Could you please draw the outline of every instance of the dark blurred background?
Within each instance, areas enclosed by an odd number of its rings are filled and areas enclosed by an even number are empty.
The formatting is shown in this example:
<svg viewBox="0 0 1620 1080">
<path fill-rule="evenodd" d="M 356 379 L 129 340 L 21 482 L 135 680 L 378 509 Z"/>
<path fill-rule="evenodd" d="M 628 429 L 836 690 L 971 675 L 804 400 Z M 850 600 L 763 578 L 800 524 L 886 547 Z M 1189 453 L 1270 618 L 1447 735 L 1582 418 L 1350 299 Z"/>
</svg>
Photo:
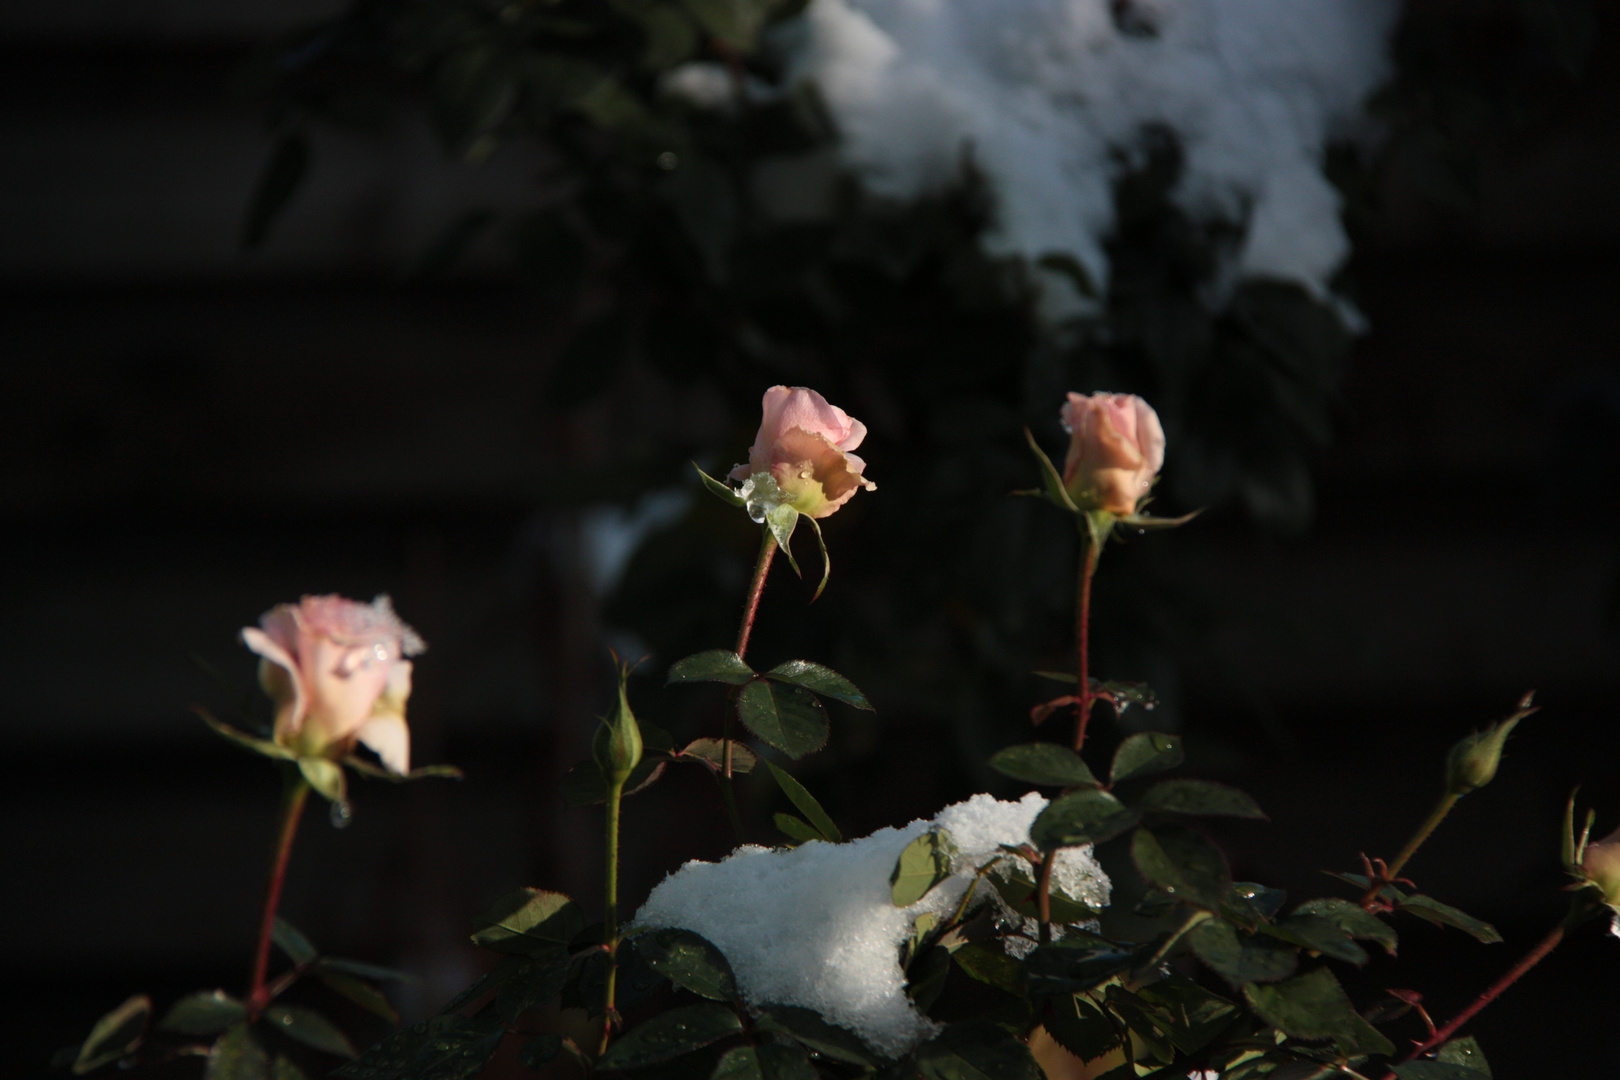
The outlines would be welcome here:
<svg viewBox="0 0 1620 1080">
<path fill-rule="evenodd" d="M 1620 26 L 1604 4 L 1411 2 L 1395 39 L 1396 76 L 1376 102 L 1384 140 L 1330 157 L 1355 248 L 1339 284 L 1367 319 L 1355 338 L 1297 286 L 1250 282 L 1213 310 L 1194 302 L 1215 244 L 1168 204 L 1178 151 L 1169 143 L 1118 184 L 1113 287 L 1097 322 L 1053 331 L 1034 314 L 1027 280 L 976 247 L 987 213 L 973 183 L 911 208 L 875 204 L 846 179 L 820 218 L 775 220 L 738 195 L 764 156 L 810 152 L 833 137 L 812 100 L 704 116 L 658 99 L 659 68 L 693 55 L 779 76 L 748 26 L 708 25 L 618 78 L 646 106 L 627 122 L 579 92 L 460 85 L 445 71 L 512 20 L 422 29 L 433 4 L 345 7 L 329 0 L 64 4 L 13 0 L 1 11 L 0 514 L 4 514 L 4 820 L 0 914 L 8 978 L 4 1074 L 32 1075 L 124 996 L 244 983 L 275 809 L 275 771 L 209 734 L 188 705 L 230 714 L 254 678 L 237 629 L 301 593 L 388 594 L 429 642 L 410 707 L 417 762 L 461 765 L 464 782 L 356 783 L 353 825 L 334 830 L 312 809 L 295 856 L 283 913 L 325 949 L 409 970 L 401 1011 L 425 1015 L 478 972 L 468 920 L 504 887 L 531 883 L 597 897 L 599 810 L 564 808 L 556 789 L 610 698 L 608 647 L 648 658 L 633 688 L 640 715 L 685 737 L 712 733 L 722 699 L 701 689 L 660 689 L 657 673 L 685 653 L 731 643 L 756 529 L 696 488 L 691 459 L 718 473 L 745 455 L 766 385 L 810 384 L 869 425 L 868 472 L 879 484 L 825 523 L 835 571 L 822 600 L 777 566 L 752 655 L 829 662 L 869 692 L 875 715 L 834 708 L 832 744 L 795 769 L 851 835 L 925 815 L 978 789 L 1017 794 L 980 764 L 995 747 L 1028 738 L 1027 708 L 1052 690 L 1029 672 L 1067 662 L 1075 541 L 1052 509 L 1004 494 L 1036 481 L 1022 426 L 1061 452 L 1055 411 L 1065 389 L 1130 389 L 1160 404 L 1171 437 L 1160 511 L 1210 508 L 1190 526 L 1109 547 L 1098 589 L 1098 669 L 1155 685 L 1162 705 L 1125 721 L 1182 730 L 1192 771 L 1245 786 L 1274 820 L 1223 832 L 1238 874 L 1307 896 L 1338 893 L 1318 869 L 1356 869 L 1358 852 L 1390 856 L 1435 798 L 1445 748 L 1534 689 L 1543 711 L 1522 725 L 1495 784 L 1466 800 L 1409 869 L 1423 889 L 1497 924 L 1505 945 L 1404 922 L 1401 963 L 1375 958 L 1359 988 L 1412 987 L 1449 1015 L 1562 913 L 1556 823 L 1576 783 L 1605 832 L 1619 822 L 1620 558 L 1614 497 L 1620 477 Z M 1549 1045 L 1567 1077 L 1620 1074 L 1620 944 L 1592 928 L 1578 935 L 1491 1012 L 1478 1031 L 1500 1077 L 1543 1075 Z M 672 775 L 626 808 L 631 902 L 680 861 L 729 849 L 724 814 L 704 776 Z M 559 45 L 544 27 L 497 46 L 611 65 L 640 46 L 606 23 Z M 748 787 L 750 829 L 767 843 L 774 792 Z"/>
</svg>

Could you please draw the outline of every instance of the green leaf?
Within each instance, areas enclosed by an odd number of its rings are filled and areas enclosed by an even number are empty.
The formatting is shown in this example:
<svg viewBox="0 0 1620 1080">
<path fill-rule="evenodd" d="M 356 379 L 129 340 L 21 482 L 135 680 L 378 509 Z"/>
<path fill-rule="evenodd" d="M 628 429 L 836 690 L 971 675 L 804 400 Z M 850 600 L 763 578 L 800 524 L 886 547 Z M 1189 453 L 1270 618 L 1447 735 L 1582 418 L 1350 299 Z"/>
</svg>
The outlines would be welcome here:
<svg viewBox="0 0 1620 1080">
<path fill-rule="evenodd" d="M 345 973 L 367 979 L 413 982 L 419 981 L 416 977 L 399 970 L 346 958 L 322 957 L 314 966 L 317 971 L 328 970 Z"/>
<path fill-rule="evenodd" d="M 273 1061 L 270 1075 L 272 1080 L 308 1080 L 307 1074 L 287 1057 L 278 1054 Z"/>
<path fill-rule="evenodd" d="M 1487 1080 L 1491 1075 L 1465 1065 L 1447 1062 L 1419 1060 L 1395 1065 L 1394 1070 L 1400 1080 Z"/>
<path fill-rule="evenodd" d="M 784 813 L 775 813 L 773 817 L 773 821 L 778 830 L 797 843 L 826 840 L 821 833 L 807 822 L 795 815 Z"/>
<path fill-rule="evenodd" d="M 756 674 L 734 651 L 723 649 L 711 649 L 689 656 L 672 665 L 667 676 L 667 684 L 701 681 L 714 681 L 737 685 L 746 683 L 756 678 Z"/>
<path fill-rule="evenodd" d="M 988 1020 L 980 1019 L 949 1025 L 940 1034 L 921 1045 L 915 1052 L 918 1071 L 928 1080 L 1041 1080 L 1044 1075 L 1024 1042 Z"/>
<path fill-rule="evenodd" d="M 284 918 L 277 916 L 274 920 L 272 931 L 272 941 L 297 965 L 302 966 L 310 963 L 319 957 L 318 950 L 306 937 Z"/>
<path fill-rule="evenodd" d="M 1141 732 L 1129 736 L 1121 743 L 1114 756 L 1110 773 L 1110 783 L 1116 785 L 1124 781 L 1164 771 L 1180 764 L 1184 758 L 1181 742 L 1178 736 L 1157 732 Z"/>
<path fill-rule="evenodd" d="M 1061 474 L 1036 441 L 1031 431 L 1026 427 L 1025 432 L 1027 442 L 1037 459 L 1040 469 L 1042 484 L 1042 494 L 1056 506 L 1073 514 L 1080 514 L 1079 509 L 1068 493 L 1063 483 Z M 1036 494 L 1034 491 L 1026 494 Z"/>
<path fill-rule="evenodd" d="M 356 1051 L 346 1035 L 322 1015 L 304 1007 L 275 1004 L 266 1009 L 263 1017 L 274 1029 L 291 1038 L 315 1049 L 339 1056 L 351 1058 L 356 1057 Z"/>
<path fill-rule="evenodd" d="M 584 918 L 576 904 L 564 894 L 529 888 L 521 888 L 503 895 L 478 919 L 478 928 L 472 936 L 473 943 L 493 951 L 543 958 L 557 945 L 567 946 L 584 927 Z"/>
<path fill-rule="evenodd" d="M 1003 775 L 1032 784 L 1057 787 L 1100 786 L 1094 776 L 1077 753 L 1056 743 L 1038 742 L 1007 747 L 999 751 L 989 759 L 990 767 Z"/>
<path fill-rule="evenodd" d="M 559 788 L 565 805 L 574 808 L 603 803 L 607 796 L 607 785 L 600 766 L 594 759 L 577 763 L 565 773 Z M 653 784 L 662 774 L 667 762 L 655 757 L 644 757 L 626 779 L 622 797 L 633 795 Z"/>
<path fill-rule="evenodd" d="M 693 466 L 699 476 L 704 487 L 711 493 L 729 505 L 738 508 L 744 507 L 745 501 L 731 486 L 709 475 L 694 462 Z"/>
<path fill-rule="evenodd" d="M 696 759 L 716 772 L 724 769 L 726 740 L 709 738 L 698 738 L 674 755 L 678 758 Z M 746 744 L 731 740 L 733 773 L 749 773 L 756 767 L 759 758 Z"/>
<path fill-rule="evenodd" d="M 1059 996 L 1083 992 L 1094 988 L 1135 965 L 1138 958 L 1135 951 L 1121 948 L 1108 942 L 1067 937 L 1059 941 L 1036 947 L 1024 960 L 1026 988 L 1030 994 Z"/>
<path fill-rule="evenodd" d="M 1479 1072 L 1489 1078 L 1493 1073 L 1476 1038 L 1466 1037 L 1448 1041 L 1437 1052 L 1436 1059 L 1444 1063 L 1466 1066 Z"/>
<path fill-rule="evenodd" d="M 1295 913 L 1276 922 L 1260 925 L 1260 931 L 1277 939 L 1295 944 L 1333 958 L 1360 966 L 1368 961 L 1367 953 L 1352 940 L 1350 934 L 1333 921 L 1322 916 Z"/>
<path fill-rule="evenodd" d="M 199 1036 L 217 1035 L 242 1019 L 246 1014 L 245 1005 L 220 990 L 192 993 L 178 1000 L 168 1011 L 158 1026 L 159 1030 Z"/>
<path fill-rule="evenodd" d="M 993 942 L 970 942 L 952 952 L 952 959 L 960 969 L 979 982 L 1012 993 L 1020 993 L 1022 982 L 1022 968 L 1019 960 L 1007 955 Z"/>
<path fill-rule="evenodd" d="M 1102 842 L 1133 827 L 1138 822 L 1138 815 L 1110 793 L 1096 789 L 1082 789 L 1063 796 L 1052 802 L 1038 814 L 1030 828 L 1030 840 L 1043 851 L 1082 844 Z"/>
<path fill-rule="evenodd" d="M 731 1008 L 712 1002 L 704 1002 L 670 1010 L 652 1017 L 619 1036 L 595 1064 L 598 1070 L 638 1068 L 672 1059 L 741 1031 L 743 1026 Z"/>
<path fill-rule="evenodd" d="M 400 1023 L 400 1016 L 383 993 L 376 987 L 356 976 L 341 971 L 317 969 L 315 973 L 317 978 L 331 990 L 393 1025 Z"/>
<path fill-rule="evenodd" d="M 1392 1057 L 1396 1051 L 1394 1044 L 1381 1032 L 1363 1017 L 1357 1014 L 1353 1025 L 1355 1030 L 1352 1037 L 1337 1039 L 1335 1044 L 1340 1053 L 1347 1057 L 1363 1054 L 1378 1054 Z"/>
<path fill-rule="evenodd" d="M 1320 967 L 1278 983 L 1250 984 L 1244 988 L 1245 996 L 1262 1019 L 1286 1034 L 1306 1040 L 1321 1040 L 1335 1038 L 1355 1038 L 1357 1014 L 1334 975 L 1326 967 Z"/>
<path fill-rule="evenodd" d="M 767 759 L 765 763 L 770 774 L 784 793 L 805 818 L 820 834 L 819 838 L 835 843 L 842 841 L 842 834 L 834 822 L 810 792 L 792 776 Z"/>
<path fill-rule="evenodd" d="M 147 1023 L 153 1008 L 150 998 L 142 993 L 130 997 L 98 1020 L 81 1047 L 72 1068 L 74 1075 L 81 1075 L 117 1060 L 136 1049 L 142 1041 Z"/>
<path fill-rule="evenodd" d="M 267 1054 L 253 1037 L 247 1025 L 243 1023 L 229 1029 L 211 1046 L 203 1080 L 268 1080 L 270 1064 Z"/>
<path fill-rule="evenodd" d="M 801 515 L 793 506 L 783 503 L 766 511 L 764 525 L 787 559 L 795 574 L 802 578 L 802 574 L 790 549 L 789 542 Z"/>
<path fill-rule="evenodd" d="M 811 1010 L 794 1006 L 768 1005 L 761 1009 L 755 1026 L 758 1030 L 787 1035 L 811 1051 L 840 1061 L 870 1069 L 876 1066 L 876 1059 L 857 1035 L 845 1028 L 828 1022 Z"/>
<path fill-rule="evenodd" d="M 1375 941 L 1391 956 L 1396 954 L 1398 941 L 1396 933 L 1387 923 L 1348 900 L 1341 898 L 1322 898 L 1306 901 L 1298 906 L 1294 913 L 1300 915 L 1313 915 L 1327 919 L 1354 938 Z"/>
<path fill-rule="evenodd" d="M 835 671 L 822 665 L 802 660 L 792 660 L 779 665 L 765 673 L 766 677 L 800 686 L 817 694 L 866 711 L 873 711 L 873 707 L 863 693 L 847 678 Z"/>
<path fill-rule="evenodd" d="M 1139 990 L 1135 996 L 1139 1002 L 1151 1007 L 1151 1021 L 1183 1054 L 1193 1054 L 1202 1050 L 1224 1030 L 1240 1010 L 1235 1004 L 1205 989 L 1186 977 L 1173 973 L 1167 977 Z"/>
<path fill-rule="evenodd" d="M 1188 943 L 1198 958 L 1232 984 L 1278 981 L 1294 974 L 1298 963 L 1297 950 L 1271 937 L 1243 934 L 1222 919 L 1209 919 L 1196 926 L 1187 936 Z"/>
<path fill-rule="evenodd" d="M 1172 825 L 1138 829 L 1132 840 L 1132 858 L 1138 870 L 1148 882 L 1167 894 L 1208 910 L 1217 911 L 1231 884 L 1230 872 L 1223 854 L 1209 841 L 1199 834 L 1183 827 Z"/>
<path fill-rule="evenodd" d="M 1102 1011 L 1084 997 L 1070 996 L 1055 999 L 1043 1017 L 1042 1023 L 1050 1035 L 1065 1049 L 1083 1059 L 1094 1059 L 1121 1044 L 1122 1034 Z"/>
<path fill-rule="evenodd" d="M 260 175 L 249 203 L 243 226 L 242 243 L 245 248 L 257 248 L 267 235 L 270 226 L 288 203 L 307 173 L 311 154 L 308 140 L 300 133 L 294 132 L 283 135 L 278 141 Z"/>
<path fill-rule="evenodd" d="M 270 740 L 254 737 L 213 717 L 208 711 L 198 706 L 193 709 L 213 731 L 230 741 L 253 752 L 278 760 L 292 760 L 297 756 L 291 751 Z"/>
<path fill-rule="evenodd" d="M 762 1043 L 756 1046 L 742 1046 L 731 1049 L 722 1057 L 711 1075 L 710 1080 L 818 1080 L 819 1074 L 799 1048 L 773 1043 Z"/>
<path fill-rule="evenodd" d="M 824 711 L 813 693 L 797 685 L 767 680 L 755 680 L 744 685 L 738 697 L 738 715 L 744 725 L 764 742 L 797 760 L 825 745 L 828 735 L 828 722 Z"/>
<path fill-rule="evenodd" d="M 1287 890 L 1271 888 L 1252 882 L 1235 882 L 1227 897 L 1227 907 L 1223 914 L 1228 918 L 1250 929 L 1256 924 L 1275 917 L 1287 900 Z"/>
<path fill-rule="evenodd" d="M 334 1080 L 397 1080 L 403 1076 L 418 1080 L 466 1080 L 481 1071 L 499 1047 L 507 1031 L 499 1016 L 485 1013 L 469 1020 L 454 1014 L 443 1014 L 395 1033 L 369 1049 L 358 1059 L 343 1066 L 331 1074 Z"/>
<path fill-rule="evenodd" d="M 568 950 L 559 946 L 544 954 L 522 961 L 501 987 L 496 998 L 497 1011 L 509 1022 L 514 1022 L 523 1012 L 549 1001 L 560 993 L 566 981 L 570 967 Z"/>
<path fill-rule="evenodd" d="M 1425 895 L 1421 894 L 1403 898 L 1399 904 L 1400 909 L 1439 925 L 1460 929 L 1486 944 L 1499 943 L 1502 939 L 1498 931 L 1490 924 Z"/>
<path fill-rule="evenodd" d="M 719 1001 L 734 1001 L 738 999 L 735 978 L 729 963 L 718 947 L 696 933 L 686 929 L 668 928 L 649 932 L 636 936 L 637 948 L 654 971 L 672 982 L 706 998 Z"/>
<path fill-rule="evenodd" d="M 536 1035 L 525 1044 L 519 1055 L 520 1062 L 528 1068 L 538 1071 L 546 1064 L 556 1058 L 563 1048 L 564 1037 L 555 1033 L 542 1033 Z"/>
<path fill-rule="evenodd" d="M 1035 879 L 1021 867 L 1007 868 L 1003 867 L 989 874 L 986 879 L 1014 911 L 1029 918 L 1038 918 L 1038 909 Z M 1054 884 L 1049 891 L 1049 913 L 1053 922 L 1060 924 L 1074 924 L 1096 918 L 1099 912 L 1081 901 L 1069 896 Z"/>
<path fill-rule="evenodd" d="M 316 792 L 333 804 L 342 805 L 346 804 L 346 784 L 342 769 L 339 765 L 329 759 L 318 757 L 299 757 L 297 763 L 303 777 Z"/>
<path fill-rule="evenodd" d="M 823 559 L 823 575 L 811 599 L 812 604 L 822 594 L 830 578 L 830 557 L 821 528 L 817 519 L 806 515 L 805 519 L 809 522 L 815 534 L 820 552 Z"/>
<path fill-rule="evenodd" d="M 505 955 L 493 967 L 460 992 L 440 1009 L 441 1016 L 451 1014 L 503 985 L 523 962 L 523 957 L 516 955 Z"/>
<path fill-rule="evenodd" d="M 934 829 L 909 841 L 899 856 L 890 877 L 892 901 L 896 907 L 907 907 L 919 901 L 935 886 L 950 876 L 952 859 L 956 852 L 956 846 L 944 829 Z"/>
<path fill-rule="evenodd" d="M 1158 782 L 1148 789 L 1139 804 L 1140 810 L 1202 816 L 1226 816 L 1263 820 L 1267 817 L 1250 796 L 1234 787 L 1209 781 L 1193 779 L 1172 779 Z"/>
</svg>

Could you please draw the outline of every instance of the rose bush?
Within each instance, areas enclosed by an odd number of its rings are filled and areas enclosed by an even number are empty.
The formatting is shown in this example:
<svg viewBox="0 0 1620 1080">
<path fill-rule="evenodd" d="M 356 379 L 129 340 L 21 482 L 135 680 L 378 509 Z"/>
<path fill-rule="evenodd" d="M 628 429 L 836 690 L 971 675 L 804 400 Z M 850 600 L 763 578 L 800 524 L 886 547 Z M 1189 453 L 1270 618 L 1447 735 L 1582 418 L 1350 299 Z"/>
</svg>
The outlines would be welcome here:
<svg viewBox="0 0 1620 1080">
<path fill-rule="evenodd" d="M 815 390 L 777 385 L 766 391 L 762 400 L 763 419 L 746 464 L 735 466 L 728 478 L 743 483 L 741 494 L 754 520 L 762 522 L 767 511 L 787 504 L 802 514 L 817 519 L 827 517 L 849 501 L 858 489 L 875 490 L 876 485 L 863 477 L 865 462 L 851 452 L 866 438 L 866 426 L 829 402 Z"/>
<path fill-rule="evenodd" d="M 1100 393 L 1088 395 L 1070 392 L 1060 416 L 1071 437 L 1062 477 L 1069 496 L 1081 510 L 1099 509 L 1121 516 L 1133 514 L 1164 462 L 1165 437 L 1155 410 L 1136 395 Z"/>
<path fill-rule="evenodd" d="M 409 732 L 405 718 L 406 701 L 411 691 L 412 663 L 406 658 L 425 651 L 423 640 L 396 615 L 386 594 L 367 604 L 334 595 L 303 597 L 298 604 L 280 604 L 261 616 L 259 627 L 244 627 L 240 636 L 249 649 L 260 656 L 259 680 L 275 704 L 274 741 L 300 755 L 340 758 L 358 741 L 375 751 L 388 770 L 403 775 L 409 771 Z"/>
</svg>

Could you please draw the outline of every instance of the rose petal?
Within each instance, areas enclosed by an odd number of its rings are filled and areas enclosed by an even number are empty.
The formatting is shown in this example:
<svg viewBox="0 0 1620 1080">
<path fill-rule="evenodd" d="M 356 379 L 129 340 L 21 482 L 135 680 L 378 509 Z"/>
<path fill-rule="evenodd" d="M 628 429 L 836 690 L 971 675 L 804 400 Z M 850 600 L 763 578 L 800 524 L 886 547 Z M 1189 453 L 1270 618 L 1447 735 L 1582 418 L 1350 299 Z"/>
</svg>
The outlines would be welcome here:
<svg viewBox="0 0 1620 1080">
<path fill-rule="evenodd" d="M 261 658 L 259 677 L 261 685 L 276 705 L 274 735 L 277 742 L 284 742 L 298 736 L 307 708 L 307 696 L 294 656 L 268 632 L 255 627 L 244 627 L 240 633 L 243 643 Z"/>
<path fill-rule="evenodd" d="M 357 731 L 359 741 L 374 751 L 389 770 L 400 775 L 409 773 L 410 739 L 409 730 L 403 715 L 389 713 L 372 715 Z"/>
</svg>

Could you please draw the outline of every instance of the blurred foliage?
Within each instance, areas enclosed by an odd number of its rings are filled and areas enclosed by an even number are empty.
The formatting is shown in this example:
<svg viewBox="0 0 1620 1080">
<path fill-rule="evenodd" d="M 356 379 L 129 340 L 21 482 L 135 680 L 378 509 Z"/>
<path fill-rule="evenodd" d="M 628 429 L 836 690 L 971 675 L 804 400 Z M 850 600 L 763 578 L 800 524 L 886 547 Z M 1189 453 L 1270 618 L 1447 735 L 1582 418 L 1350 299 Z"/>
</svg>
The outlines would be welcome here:
<svg viewBox="0 0 1620 1080">
<path fill-rule="evenodd" d="M 1138 392 L 1158 408 L 1171 447 L 1155 514 L 1223 506 L 1266 528 L 1300 530 L 1312 516 L 1311 457 L 1332 438 L 1336 389 L 1352 343 L 1339 310 L 1293 283 L 1264 279 L 1222 284 L 1218 271 L 1244 225 L 1193 221 L 1168 199 L 1183 163 L 1173 135 L 1149 131 L 1150 153 L 1115 185 L 1117 228 L 1108 245 L 1114 278 L 1094 317 L 1054 326 L 1039 319 L 1030 268 L 981 249 L 992 207 L 969 159 L 959 187 L 904 206 L 869 195 L 837 165 L 835 129 L 813 86 L 788 81 L 780 33 L 804 5 L 789 0 L 358 0 L 341 16 L 270 47 L 242 70 L 243 85 L 265 93 L 278 143 L 246 220 L 249 239 L 259 239 L 312 168 L 306 133 L 314 124 L 380 125 L 397 109 L 427 109 L 448 150 L 478 163 L 513 142 L 538 152 L 533 203 L 519 213 L 464 206 L 411 270 L 441 274 L 473 245 L 503 244 L 560 331 L 545 353 L 552 415 L 660 393 L 661 386 L 703 386 L 728 405 L 731 428 L 612 434 L 619 458 L 589 462 L 596 482 L 545 496 L 589 501 L 692 480 L 687 458 L 722 467 L 744 455 L 762 389 L 776 383 L 811 385 L 867 423 L 876 497 L 849 506 L 827 527 L 840 581 L 788 627 L 765 628 L 762 648 L 826 657 L 907 714 L 954 726 L 968 761 L 1001 742 L 1031 698 L 1027 659 L 1065 654 L 1075 541 L 1061 525 L 1002 495 L 1035 479 L 1020 445 L 1025 424 L 1051 449 L 1061 444 L 1056 410 L 1066 389 Z M 1388 126 L 1387 155 L 1336 147 L 1328 169 L 1347 194 L 1350 223 L 1364 231 L 1377 211 L 1378 177 L 1392 155 L 1449 178 L 1426 187 L 1434 199 L 1455 199 L 1481 141 L 1580 72 L 1596 18 L 1591 0 L 1502 0 L 1480 5 L 1410 4 L 1395 44 L 1399 75 L 1374 104 Z M 728 641 L 753 539 L 702 498 L 683 521 L 641 547 L 606 614 L 664 659 Z M 1159 542 L 1122 545 L 1097 599 L 1110 672 L 1160 681 L 1173 725 L 1176 697 L 1162 658 L 1197 620 L 1142 571 Z M 1001 734 L 983 731 L 984 717 L 1006 717 Z M 1060 258 L 1044 267 L 1086 281 Z M 674 87 L 702 85 L 703 105 Z"/>
</svg>

